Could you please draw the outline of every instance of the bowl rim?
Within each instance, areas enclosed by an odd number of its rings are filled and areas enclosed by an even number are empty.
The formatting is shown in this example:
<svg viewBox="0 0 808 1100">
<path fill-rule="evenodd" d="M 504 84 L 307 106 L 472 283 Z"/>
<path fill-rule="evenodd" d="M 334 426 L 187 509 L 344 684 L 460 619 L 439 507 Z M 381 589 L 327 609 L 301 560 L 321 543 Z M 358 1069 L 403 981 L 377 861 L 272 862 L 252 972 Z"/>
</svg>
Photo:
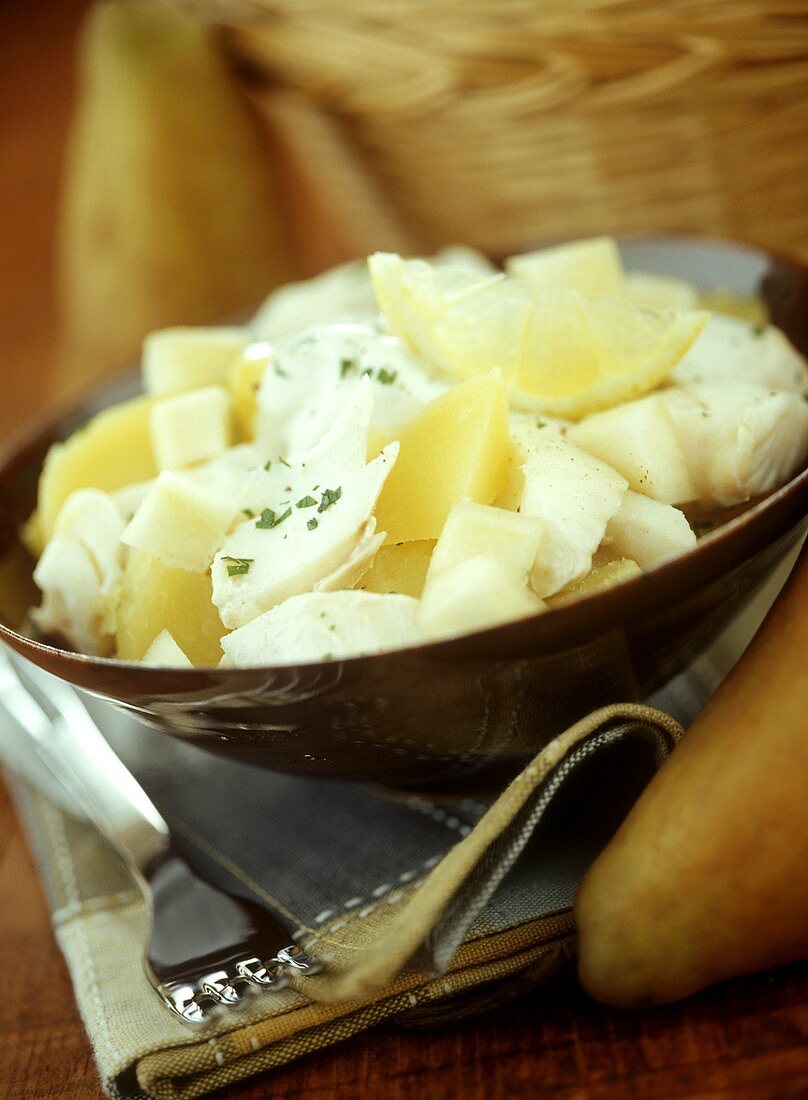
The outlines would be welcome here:
<svg viewBox="0 0 808 1100">
<path fill-rule="evenodd" d="M 507 636 L 515 626 L 531 633 L 522 637 L 519 649 L 527 651 L 539 644 L 543 637 L 555 639 L 552 650 L 558 653 L 630 622 L 634 616 L 625 612 L 642 603 L 641 613 L 648 614 L 648 603 L 665 588 L 683 590 L 682 581 L 697 562 L 699 584 L 710 583 L 728 571 L 721 566 L 727 544 L 744 529 L 760 530 L 751 548 L 733 564 L 735 568 L 796 528 L 808 513 L 808 465 L 781 487 L 757 499 L 740 513 L 701 537 L 693 548 L 653 568 L 608 588 L 515 620 L 510 620 L 484 629 L 374 653 L 314 661 L 267 665 L 235 666 L 210 665 L 187 668 L 155 667 L 136 661 L 78 653 L 32 639 L 0 622 L 0 639 L 19 651 L 28 651 L 86 669 L 142 670 L 152 678 L 152 692 L 160 696 L 158 681 L 170 678 L 173 692 L 184 680 L 190 683 L 201 674 L 227 673 L 228 677 L 252 678 L 256 675 L 301 671 L 314 674 L 337 668 L 360 671 L 384 661 L 509 660 Z M 111 370 L 85 392 L 49 406 L 12 434 L 0 449 L 0 480 L 9 468 L 24 465 L 31 452 L 42 448 L 55 431 L 59 439 L 68 427 L 109 406 L 111 397 L 131 387 L 133 396 L 142 391 L 137 387 L 138 367 Z M 658 233 L 619 234 L 618 244 L 680 245 L 697 249 L 731 249 L 746 252 L 808 276 L 808 265 L 796 255 L 717 235 Z M 804 501 L 793 521 L 781 525 L 776 539 L 767 538 L 761 518 L 778 511 L 788 514 L 790 505 L 797 504 L 804 493 Z M 626 605 L 623 613 L 614 615 L 615 605 Z M 587 630 L 583 618 L 596 627 Z"/>
</svg>

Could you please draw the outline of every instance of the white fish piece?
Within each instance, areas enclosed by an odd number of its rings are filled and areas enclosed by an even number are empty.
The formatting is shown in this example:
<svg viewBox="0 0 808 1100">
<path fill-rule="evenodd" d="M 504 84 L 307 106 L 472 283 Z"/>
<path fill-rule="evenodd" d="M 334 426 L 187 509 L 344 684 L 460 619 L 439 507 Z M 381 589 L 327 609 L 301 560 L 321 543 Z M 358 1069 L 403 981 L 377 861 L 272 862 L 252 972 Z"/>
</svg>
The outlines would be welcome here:
<svg viewBox="0 0 808 1100">
<path fill-rule="evenodd" d="M 684 385 L 721 382 L 757 384 L 769 389 L 776 389 L 801 394 L 808 392 L 808 364 L 780 330 L 772 325 L 763 327 L 729 316 L 714 313 L 699 336 L 671 373 L 669 383 L 676 385 Z"/>
<path fill-rule="evenodd" d="M 332 591 L 354 588 L 369 569 L 376 554 L 383 544 L 386 537 L 386 532 L 376 533 L 376 519 L 372 515 L 367 523 L 360 539 L 348 557 L 338 568 L 315 584 L 313 591 Z"/>
<path fill-rule="evenodd" d="M 215 458 L 193 469 L 182 472 L 181 477 L 202 488 L 220 500 L 233 502 L 235 511 L 243 493 L 244 488 L 251 476 L 268 458 L 261 449 L 252 443 L 243 443 L 231 447 Z"/>
<path fill-rule="evenodd" d="M 124 550 L 120 539 L 126 525 L 115 502 L 110 494 L 94 488 L 84 488 L 71 492 L 59 513 L 55 527 L 55 533 L 76 538 L 88 552 L 99 576 L 101 597 L 110 598 L 121 578 Z"/>
<path fill-rule="evenodd" d="M 683 512 L 676 508 L 629 489 L 623 497 L 619 510 L 611 517 L 606 528 L 604 544 L 615 556 L 633 560 L 643 570 L 649 570 L 695 547 L 697 543 L 696 536 Z"/>
<path fill-rule="evenodd" d="M 808 404 L 801 395 L 736 382 L 732 384 L 718 383 L 673 387 L 660 394 L 670 412 L 702 504 L 728 507 L 772 491 L 786 482 L 808 457 Z"/>
<path fill-rule="evenodd" d="M 294 339 L 274 346 L 272 367 L 264 372 L 258 392 L 258 413 L 256 419 L 256 442 L 270 452 L 287 454 L 309 449 L 321 438 L 364 378 L 370 379 L 374 396 L 373 427 L 388 437 L 419 412 L 427 403 L 446 389 L 444 384 L 430 377 L 423 366 L 396 337 L 382 334 L 376 329 L 358 324 L 337 324 L 309 329 Z"/>
<path fill-rule="evenodd" d="M 610 467 L 560 436 L 550 434 L 536 442 L 522 467 L 525 481 L 519 511 L 528 516 L 538 516 L 546 522 L 547 536 L 540 549 L 531 578 L 532 588 L 541 597 L 549 596 L 590 572 L 593 555 L 603 539 L 608 521 L 618 510 L 628 486 L 626 479 Z"/>
<path fill-rule="evenodd" d="M 508 418 L 509 422 L 509 432 L 512 443 L 519 449 L 521 455 L 525 458 L 541 444 L 548 434 L 558 436 L 563 435 L 567 428 L 571 426 L 571 422 L 541 414 L 511 411 Z"/>
<path fill-rule="evenodd" d="M 212 565 L 213 602 L 219 609 L 224 624 L 231 629 L 240 626 L 285 600 L 312 589 L 317 582 L 330 575 L 345 562 L 362 538 L 384 483 L 398 453 L 397 442 L 382 451 L 376 459 L 355 474 L 341 474 L 333 484 L 321 483 L 314 496 L 316 506 L 298 507 L 295 499 L 281 511 L 273 509 L 279 520 L 274 526 L 257 526 L 262 520 L 248 519 L 240 523 L 225 540 Z M 248 562 L 247 572 L 233 575 L 233 563 Z"/>
<path fill-rule="evenodd" d="M 252 339 L 275 341 L 294 335 L 311 326 L 346 321 L 372 324 L 379 313 L 365 261 L 355 261 L 340 265 L 312 278 L 280 287 L 269 295 L 250 322 L 249 329 Z"/>
<path fill-rule="evenodd" d="M 569 422 L 532 413 L 510 411 L 508 416 L 510 442 L 509 469 L 506 484 L 494 502 L 496 506 L 512 511 L 518 510 L 524 489 L 524 477 L 522 468 L 530 455 L 534 453 L 548 435 L 563 437 Z"/>
<path fill-rule="evenodd" d="M 99 580 L 98 609 L 100 617 L 99 630 L 102 635 L 114 635 L 116 628 L 116 607 L 126 550 L 120 540 L 126 524 L 112 495 L 94 488 L 83 488 L 71 493 L 61 509 L 55 525 L 55 533 L 76 538 L 88 553 L 96 570 Z"/>
<path fill-rule="evenodd" d="M 218 498 L 234 502 L 234 512 L 252 506 L 262 507 L 300 489 L 302 495 L 311 487 L 318 476 L 325 480 L 342 471 L 358 470 L 365 464 L 368 438 L 373 411 L 373 396 L 371 382 L 365 380 L 355 386 L 322 437 L 308 450 L 296 452 L 273 449 L 257 441 L 235 445 L 210 461 L 190 470 L 183 471 L 181 476 L 202 487 Z"/>
<path fill-rule="evenodd" d="M 113 648 L 113 636 L 105 628 L 106 602 L 102 597 L 102 582 L 96 565 L 88 550 L 78 538 L 71 534 L 57 533 L 49 540 L 32 576 L 43 594 L 41 606 L 32 610 L 31 617 L 36 626 L 46 634 L 62 635 L 78 652 L 102 656 L 110 655 Z"/>
<path fill-rule="evenodd" d="M 337 484 L 365 468 L 374 404 L 374 393 L 370 380 L 364 377 L 352 391 L 323 436 L 308 450 L 284 454 L 276 451 L 270 456 L 269 449 L 256 444 L 254 454 L 261 456 L 254 464 L 238 498 L 238 506 L 260 514 L 264 507 L 293 504 L 302 497 L 321 491 L 321 487 Z"/>
<path fill-rule="evenodd" d="M 221 642 L 224 653 L 223 665 L 234 667 L 293 664 L 351 657 L 403 648 L 417 643 L 422 638 L 416 623 L 417 600 L 409 596 L 394 594 L 381 594 L 350 590 L 331 592 L 311 592 L 294 596 L 224 637 Z"/>
</svg>

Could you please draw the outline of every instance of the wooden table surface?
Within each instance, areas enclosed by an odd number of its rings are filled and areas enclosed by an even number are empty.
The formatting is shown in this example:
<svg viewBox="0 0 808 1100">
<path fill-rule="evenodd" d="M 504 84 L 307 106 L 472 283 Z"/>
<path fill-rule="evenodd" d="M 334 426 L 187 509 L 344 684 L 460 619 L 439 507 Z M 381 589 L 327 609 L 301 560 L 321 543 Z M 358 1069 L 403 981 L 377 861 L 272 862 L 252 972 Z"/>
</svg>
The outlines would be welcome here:
<svg viewBox="0 0 808 1100">
<path fill-rule="evenodd" d="M 808 1096 L 808 963 L 727 983 L 677 1005 L 645 1013 L 612 1012 L 588 1000 L 569 976 L 491 1016 L 435 1031 L 405 1031 L 388 1025 L 250 1083 L 217 1094 L 230 1100 L 257 1100 L 264 1097 L 351 1098 L 458 1097 L 480 1100 L 498 1097 L 630 1098 L 723 1097 L 775 1100 Z M 88 0 L 5 0 L 0 6 L 0 62 L 4 76 L 0 105 L 0 269 L 3 400 L 0 404 L 0 439 L 38 408 L 54 384 L 50 365 L 55 336 L 55 308 L 51 286 L 57 183 L 72 93 L 71 60 L 79 15 Z M 36 876 L 4 788 L 0 787 L 0 1100 L 96 1100 L 101 1094 L 90 1048 L 76 1011 L 65 966 L 54 940 Z"/>
</svg>

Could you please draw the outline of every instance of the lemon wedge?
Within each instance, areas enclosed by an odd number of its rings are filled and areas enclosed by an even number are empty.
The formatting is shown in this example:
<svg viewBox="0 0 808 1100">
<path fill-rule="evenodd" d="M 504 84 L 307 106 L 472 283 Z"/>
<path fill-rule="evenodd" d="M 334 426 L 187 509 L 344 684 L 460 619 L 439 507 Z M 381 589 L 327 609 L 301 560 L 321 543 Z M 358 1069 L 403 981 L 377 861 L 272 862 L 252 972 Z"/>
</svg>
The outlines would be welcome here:
<svg viewBox="0 0 808 1100">
<path fill-rule="evenodd" d="M 710 315 L 696 311 L 647 312 L 622 299 L 590 296 L 562 287 L 540 287 L 504 274 L 489 276 L 458 269 L 436 269 L 423 260 L 406 260 L 396 254 L 376 253 L 368 260 L 377 302 L 392 331 L 434 368 L 458 379 L 499 368 L 509 386 L 511 403 L 518 408 L 541 411 L 554 416 L 576 419 L 648 392 L 664 381 L 700 333 Z"/>
</svg>

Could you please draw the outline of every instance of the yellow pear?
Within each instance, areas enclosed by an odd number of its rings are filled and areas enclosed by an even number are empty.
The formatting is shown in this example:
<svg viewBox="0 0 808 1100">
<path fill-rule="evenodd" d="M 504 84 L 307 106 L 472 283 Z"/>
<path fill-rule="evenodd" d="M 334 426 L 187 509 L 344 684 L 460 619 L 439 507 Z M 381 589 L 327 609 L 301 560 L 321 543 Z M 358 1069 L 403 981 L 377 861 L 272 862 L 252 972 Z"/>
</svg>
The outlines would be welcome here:
<svg viewBox="0 0 808 1100">
<path fill-rule="evenodd" d="M 646 789 L 620 829 L 585 877 L 574 906 L 579 930 L 579 974 L 584 987 L 596 998 L 615 1005 L 636 1006 L 676 1000 L 724 978 L 808 957 L 808 677 L 805 663 L 808 652 L 808 555 L 804 552 L 795 572 L 753 644 Z"/>
<path fill-rule="evenodd" d="M 106 0 L 89 11 L 80 47 L 78 104 L 68 155 L 62 218 L 60 279 L 69 385 L 137 353 L 142 336 L 155 328 L 217 320 L 250 307 L 287 275 L 273 201 L 268 156 L 263 139 L 216 46 L 214 29 L 173 6 L 141 0 Z"/>
</svg>

